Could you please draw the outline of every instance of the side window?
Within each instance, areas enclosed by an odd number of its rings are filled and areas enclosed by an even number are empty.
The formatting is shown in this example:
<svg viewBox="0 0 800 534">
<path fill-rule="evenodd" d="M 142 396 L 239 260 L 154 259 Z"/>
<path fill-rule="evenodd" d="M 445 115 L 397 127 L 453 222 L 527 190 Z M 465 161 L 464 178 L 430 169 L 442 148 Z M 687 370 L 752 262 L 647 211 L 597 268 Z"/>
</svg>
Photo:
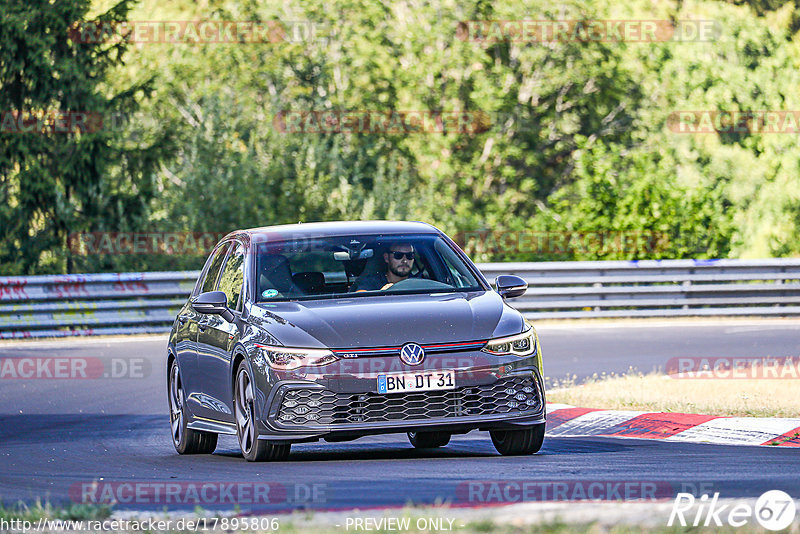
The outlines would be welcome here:
<svg viewBox="0 0 800 534">
<path fill-rule="evenodd" d="M 191 296 L 193 297 L 198 295 L 202 291 L 202 287 L 205 279 L 205 276 L 209 269 L 214 256 L 213 254 L 210 254 L 207 259 L 202 269 L 193 289 Z"/>
<path fill-rule="evenodd" d="M 214 253 L 214 255 L 210 265 L 206 273 L 205 278 L 201 286 L 201 293 L 215 290 L 217 279 L 222 266 L 225 255 L 229 247 L 228 242 L 217 249 Z"/>
<path fill-rule="evenodd" d="M 471 287 L 479 285 L 477 281 L 462 262 L 457 259 L 454 251 L 441 241 L 436 241 L 434 247 L 439 253 L 449 273 L 450 280 L 447 282 L 458 288 Z"/>
<path fill-rule="evenodd" d="M 228 302 L 228 307 L 235 310 L 239 310 L 240 296 L 242 292 L 244 276 L 244 264 L 245 256 L 243 247 L 240 243 L 229 257 L 221 276 L 219 286 L 219 290 L 226 294 Z"/>
</svg>

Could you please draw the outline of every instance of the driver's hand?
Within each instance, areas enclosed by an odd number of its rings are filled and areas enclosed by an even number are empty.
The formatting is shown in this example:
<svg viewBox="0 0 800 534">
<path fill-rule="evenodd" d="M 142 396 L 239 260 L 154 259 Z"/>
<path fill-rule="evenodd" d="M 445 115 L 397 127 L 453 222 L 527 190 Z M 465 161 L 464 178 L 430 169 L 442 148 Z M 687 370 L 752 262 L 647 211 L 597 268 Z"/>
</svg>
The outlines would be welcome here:
<svg viewBox="0 0 800 534">
<path fill-rule="evenodd" d="M 381 287 L 381 290 L 386 290 L 395 284 L 391 283 L 388 283 Z"/>
</svg>

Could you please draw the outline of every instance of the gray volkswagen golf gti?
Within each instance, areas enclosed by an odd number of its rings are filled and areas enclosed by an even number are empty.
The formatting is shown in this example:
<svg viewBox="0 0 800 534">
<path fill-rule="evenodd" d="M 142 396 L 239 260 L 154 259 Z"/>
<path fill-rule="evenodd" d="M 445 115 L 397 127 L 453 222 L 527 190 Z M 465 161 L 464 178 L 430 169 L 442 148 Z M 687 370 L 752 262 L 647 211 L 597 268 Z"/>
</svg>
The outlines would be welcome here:
<svg viewBox="0 0 800 534">
<path fill-rule="evenodd" d="M 437 228 L 421 222 L 366 221 L 300 224 L 236 231 L 223 238 L 211 253 L 188 300 L 177 315 L 169 340 L 167 361 L 168 393 L 173 444 L 180 454 L 214 452 L 219 434 L 237 435 L 244 458 L 250 461 L 285 459 L 293 442 L 345 441 L 372 434 L 406 432 L 414 448 L 444 447 L 452 435 L 477 430 L 489 431 L 496 450 L 505 455 L 532 454 L 540 449 L 546 429 L 541 349 L 535 329 L 504 300 L 522 295 L 528 287 L 522 278 L 506 275 L 496 277 L 496 292 L 462 250 Z"/>
</svg>

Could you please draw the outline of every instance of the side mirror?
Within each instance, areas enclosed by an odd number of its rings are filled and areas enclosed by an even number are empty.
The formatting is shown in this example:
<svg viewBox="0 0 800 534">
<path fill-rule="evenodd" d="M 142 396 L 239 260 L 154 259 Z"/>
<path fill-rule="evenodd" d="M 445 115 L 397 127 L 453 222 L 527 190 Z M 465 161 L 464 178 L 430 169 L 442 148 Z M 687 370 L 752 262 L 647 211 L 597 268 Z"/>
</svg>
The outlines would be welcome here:
<svg viewBox="0 0 800 534">
<path fill-rule="evenodd" d="M 503 298 L 512 298 L 522 296 L 527 290 L 527 282 L 523 279 L 517 276 L 511 275 L 499 275 L 495 280 L 497 291 Z"/>
<path fill-rule="evenodd" d="M 231 322 L 234 320 L 234 316 L 227 306 L 227 297 L 223 291 L 211 291 L 200 294 L 192 304 L 192 307 L 196 312 L 204 314 L 214 314 L 222 316 L 226 321 Z"/>
</svg>

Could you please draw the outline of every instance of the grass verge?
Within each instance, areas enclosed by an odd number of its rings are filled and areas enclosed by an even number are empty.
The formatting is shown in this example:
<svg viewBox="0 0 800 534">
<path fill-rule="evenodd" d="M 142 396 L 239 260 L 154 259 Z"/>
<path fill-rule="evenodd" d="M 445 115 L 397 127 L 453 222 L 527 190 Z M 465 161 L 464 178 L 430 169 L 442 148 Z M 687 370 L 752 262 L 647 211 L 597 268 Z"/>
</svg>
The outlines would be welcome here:
<svg viewBox="0 0 800 534">
<path fill-rule="evenodd" d="M 55 506 L 37 500 L 34 504 L 29 505 L 21 502 L 10 506 L 0 505 L 0 518 L 7 521 L 14 519 L 25 521 L 35 521 L 41 518 L 71 520 L 103 520 L 111 516 L 111 507 L 104 505 L 82 504 L 71 504 L 65 507 Z"/>
<path fill-rule="evenodd" d="M 674 378 L 661 373 L 641 374 L 630 373 L 618 376 L 596 376 L 579 385 L 568 380 L 553 384 L 547 395 L 548 402 L 561 403 L 590 408 L 663 412 L 692 413 L 726 416 L 776 417 L 787 418 L 800 417 L 800 397 L 797 393 L 800 382 L 796 379 L 728 379 Z"/>
</svg>

